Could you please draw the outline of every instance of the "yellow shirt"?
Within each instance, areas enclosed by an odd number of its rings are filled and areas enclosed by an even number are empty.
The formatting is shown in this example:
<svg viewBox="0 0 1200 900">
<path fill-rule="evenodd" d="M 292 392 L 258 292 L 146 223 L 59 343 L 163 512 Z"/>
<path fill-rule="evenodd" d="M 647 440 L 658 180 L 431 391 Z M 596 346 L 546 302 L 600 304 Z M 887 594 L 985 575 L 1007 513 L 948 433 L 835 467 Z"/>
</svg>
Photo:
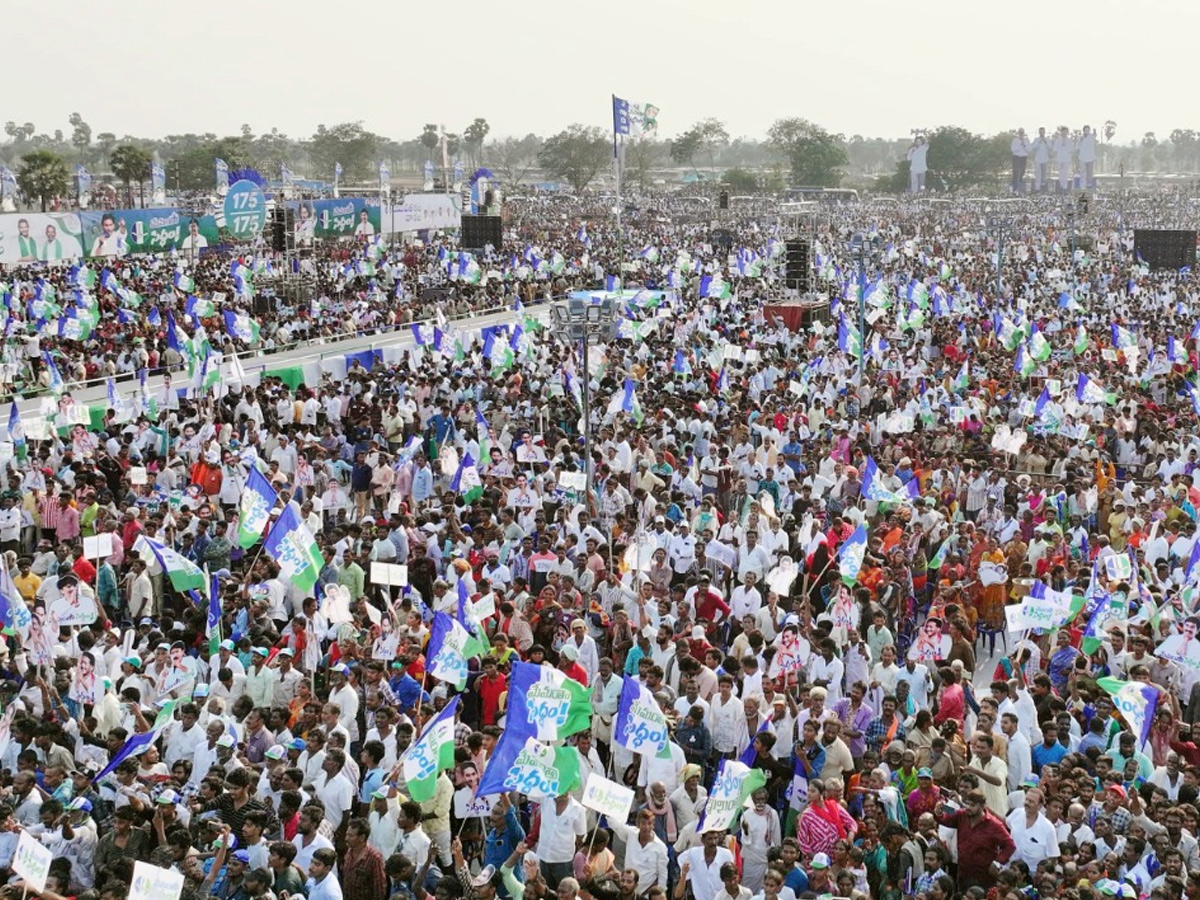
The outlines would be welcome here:
<svg viewBox="0 0 1200 900">
<path fill-rule="evenodd" d="M 42 579 L 31 571 L 26 577 L 19 573 L 13 578 L 14 584 L 21 596 L 28 602 L 33 602 L 42 583 Z"/>
</svg>

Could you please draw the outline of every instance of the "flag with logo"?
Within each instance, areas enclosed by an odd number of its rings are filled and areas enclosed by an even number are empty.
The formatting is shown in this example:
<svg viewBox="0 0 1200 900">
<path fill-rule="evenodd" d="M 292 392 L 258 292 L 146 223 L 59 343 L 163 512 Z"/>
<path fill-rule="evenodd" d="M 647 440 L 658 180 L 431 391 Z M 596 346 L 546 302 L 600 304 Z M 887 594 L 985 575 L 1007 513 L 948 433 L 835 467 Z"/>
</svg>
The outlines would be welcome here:
<svg viewBox="0 0 1200 900">
<path fill-rule="evenodd" d="M 440 712 L 426 724 L 420 735 L 402 756 L 402 772 L 409 795 L 414 802 L 422 803 L 432 799 L 435 795 L 437 779 L 441 771 L 454 767 L 454 743 L 455 716 L 460 700 L 460 696 L 454 696 Z"/>
<path fill-rule="evenodd" d="M 864 525 L 859 525 L 853 533 L 840 547 L 837 554 L 839 571 L 844 584 L 851 585 L 856 583 L 861 569 L 867 546 L 867 533 Z"/>
<path fill-rule="evenodd" d="M 559 670 L 522 662 L 514 662 L 509 680 L 507 728 L 513 731 L 545 741 L 556 741 L 589 728 L 592 711 L 588 689 Z"/>
<path fill-rule="evenodd" d="M 258 344 L 260 339 L 260 325 L 248 315 L 227 310 L 224 314 L 224 319 L 227 332 L 231 337 L 241 340 L 249 344 Z"/>
<path fill-rule="evenodd" d="M 616 743 L 637 754 L 660 757 L 665 753 L 669 754 L 669 733 L 667 721 L 650 689 L 632 677 L 624 677 L 613 734 L 613 739 Z"/>
<path fill-rule="evenodd" d="M 144 535 L 140 535 L 132 548 L 139 553 L 140 558 L 148 562 L 155 561 L 176 591 L 183 592 L 204 590 L 207 585 L 207 580 L 203 571 L 193 562 L 169 547 Z"/>
<path fill-rule="evenodd" d="M 91 781 L 97 784 L 109 775 L 125 760 L 133 756 L 141 754 L 148 747 L 155 742 L 165 728 L 174 721 L 174 712 L 176 705 L 183 701 L 171 699 L 166 701 L 159 711 L 150 730 L 131 736 L 113 756 L 108 764 Z"/>
<path fill-rule="evenodd" d="M 229 170 L 226 162 L 220 158 L 215 158 L 214 162 L 215 172 L 215 183 L 218 193 L 223 193 L 228 191 L 229 185 Z"/>
<path fill-rule="evenodd" d="M 460 495 L 465 503 L 472 503 L 482 497 L 483 490 L 482 483 L 475 462 L 469 453 L 465 453 L 451 481 L 451 490 Z"/>
<path fill-rule="evenodd" d="M 314 537 L 308 527 L 299 517 L 294 507 L 290 505 L 283 509 L 269 533 L 264 544 L 264 551 L 280 565 L 280 579 L 285 583 L 289 582 L 302 593 L 307 593 L 314 588 L 321 570 L 325 564 Z"/>
<path fill-rule="evenodd" d="M 1097 678 L 1097 684 L 1111 696 L 1115 708 L 1121 715 L 1136 737 L 1136 747 L 1140 750 L 1148 740 L 1159 698 L 1158 689 L 1149 683 L 1123 681 L 1112 677 Z"/>
<path fill-rule="evenodd" d="M 573 746 L 554 747 L 541 742 L 536 738 L 508 727 L 502 734 L 486 764 L 476 791 L 476 796 L 485 796 L 516 791 L 535 799 L 557 797 L 570 792 L 581 784 L 579 751 Z"/>
<path fill-rule="evenodd" d="M 7 429 L 9 438 L 13 445 L 17 459 L 22 461 L 26 458 L 27 446 L 23 424 L 17 404 L 14 400 L 11 404 Z"/>
<path fill-rule="evenodd" d="M 1078 402 L 1086 404 L 1115 403 L 1117 398 L 1115 394 L 1104 390 L 1101 384 L 1083 373 L 1080 373 L 1076 389 L 1076 398 Z"/>
<path fill-rule="evenodd" d="M 222 640 L 222 612 L 219 577 L 215 574 L 210 574 L 207 601 L 206 626 L 206 636 L 208 640 L 209 660 L 215 658 L 218 654 L 220 644 Z"/>
<path fill-rule="evenodd" d="M 270 512 L 276 507 L 278 494 L 263 474 L 255 467 L 251 465 L 243 491 L 239 500 L 238 535 L 238 544 L 243 549 L 247 549 L 255 544 L 262 536 L 270 520 Z"/>
<path fill-rule="evenodd" d="M 453 685 L 459 690 L 464 689 L 469 670 L 468 663 L 470 646 L 474 640 L 462 623 L 443 612 L 434 612 L 432 619 L 428 644 L 426 649 L 427 669 L 431 676 Z"/>
<path fill-rule="evenodd" d="M 702 834 L 711 831 L 724 832 L 732 825 L 749 797 L 757 790 L 766 785 L 766 774 L 762 769 L 751 768 L 741 761 L 722 759 L 719 764 L 715 779 L 697 826 L 697 832 Z"/>
</svg>

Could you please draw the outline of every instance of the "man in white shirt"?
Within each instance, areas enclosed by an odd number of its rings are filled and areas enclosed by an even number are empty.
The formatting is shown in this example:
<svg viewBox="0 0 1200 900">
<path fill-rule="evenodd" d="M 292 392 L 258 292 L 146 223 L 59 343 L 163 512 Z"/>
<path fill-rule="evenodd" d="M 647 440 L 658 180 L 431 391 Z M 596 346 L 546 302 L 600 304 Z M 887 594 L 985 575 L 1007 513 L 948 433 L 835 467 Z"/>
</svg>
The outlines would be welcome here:
<svg viewBox="0 0 1200 900">
<path fill-rule="evenodd" d="M 1008 782 L 1007 787 L 1010 793 L 1018 790 L 1025 780 L 1032 772 L 1032 748 L 1026 736 L 1020 729 L 1019 717 L 1016 712 L 1007 712 L 1000 716 L 1000 728 L 1007 741 Z"/>
<path fill-rule="evenodd" d="M 720 870 L 725 863 L 733 863 L 733 854 L 722 845 L 723 831 L 712 830 L 702 833 L 702 846 L 689 848 L 681 857 L 681 878 L 691 885 L 694 900 L 715 900 L 724 889 L 724 885 L 720 877 Z"/>
<path fill-rule="evenodd" d="M 1078 161 L 1080 166 L 1084 189 L 1091 190 L 1095 188 L 1094 169 L 1096 158 L 1096 135 L 1089 125 L 1084 125 L 1078 144 Z"/>
<path fill-rule="evenodd" d="M 317 807 L 302 809 L 299 816 L 297 833 L 291 842 L 297 847 L 297 854 L 293 862 L 307 875 L 315 854 L 322 849 L 333 851 L 333 845 L 329 840 L 319 833 L 322 817 Z"/>
<path fill-rule="evenodd" d="M 1006 820 L 1016 847 L 1016 855 L 1029 867 L 1030 871 L 1037 871 L 1038 864 L 1044 859 L 1059 857 L 1059 844 L 1056 830 L 1043 812 L 1043 796 L 1040 789 L 1035 788 L 1026 792 L 1023 808 L 1012 811 Z"/>
<path fill-rule="evenodd" d="M 656 886 L 664 889 L 667 884 L 667 873 L 668 855 L 666 846 L 656 835 L 654 829 L 655 815 L 650 809 L 643 809 L 638 814 L 636 827 L 628 825 L 617 825 L 618 830 L 624 835 L 626 846 L 624 868 L 634 870 L 638 876 L 636 891 L 638 896 L 644 896 L 651 887 Z"/>
<path fill-rule="evenodd" d="M 346 760 L 344 751 L 337 748 L 331 748 L 326 751 L 326 756 L 322 766 L 322 773 L 316 780 L 314 784 L 315 793 L 325 806 L 325 817 L 335 830 L 340 827 L 343 817 L 352 811 L 355 794 L 355 787 L 343 772 Z"/>
<path fill-rule="evenodd" d="M 1051 147 L 1050 142 L 1045 133 L 1045 127 L 1040 127 L 1037 136 L 1032 143 L 1031 148 L 1035 166 L 1035 181 L 1034 190 L 1039 193 L 1044 190 L 1048 179 L 1048 169 Z"/>
<path fill-rule="evenodd" d="M 1015 195 L 1024 194 L 1024 180 L 1030 145 L 1024 129 L 1019 128 L 1011 143 L 1012 167 L 1012 174 L 1011 193 Z"/>
<path fill-rule="evenodd" d="M 910 163 L 910 193 L 917 194 L 923 192 L 925 188 L 925 181 L 927 170 L 928 141 L 924 135 L 918 135 L 907 152 L 907 157 Z"/>
<path fill-rule="evenodd" d="M 309 878 L 305 886 L 308 900 L 342 900 L 343 896 L 341 886 L 334 872 L 337 859 L 336 851 L 331 848 L 322 848 L 313 854 L 309 866 Z"/>
<path fill-rule="evenodd" d="M 541 801 L 541 820 L 537 852 L 541 864 L 542 874 L 551 889 L 555 889 L 561 880 L 573 876 L 573 865 L 577 839 L 585 836 L 587 832 L 587 822 L 586 809 L 566 793 L 555 798 L 546 798 Z"/>
</svg>

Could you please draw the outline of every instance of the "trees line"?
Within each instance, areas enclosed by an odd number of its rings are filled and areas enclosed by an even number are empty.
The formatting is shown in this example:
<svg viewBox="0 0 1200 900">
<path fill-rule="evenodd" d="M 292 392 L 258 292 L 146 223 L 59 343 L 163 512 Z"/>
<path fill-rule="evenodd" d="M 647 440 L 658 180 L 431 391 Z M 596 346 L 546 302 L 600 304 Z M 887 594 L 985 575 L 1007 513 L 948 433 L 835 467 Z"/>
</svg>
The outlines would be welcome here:
<svg viewBox="0 0 1200 900">
<path fill-rule="evenodd" d="M 68 118 L 70 131 L 39 132 L 33 123 L 6 122 L 9 145 L 0 147 L 0 154 L 15 168 L 23 191 L 31 198 L 71 194 L 75 162 L 91 168 L 94 175 L 108 174 L 124 185 L 127 199 L 149 179 L 150 161 L 155 154 L 164 164 L 167 191 L 206 191 L 214 186 L 213 160 L 219 156 L 233 169 L 255 169 L 268 179 L 277 179 L 284 163 L 302 177 L 332 182 L 335 164 L 341 164 L 343 183 L 375 181 L 379 161 L 387 161 L 394 176 L 421 172 L 427 158 L 440 170 L 443 158 L 460 159 L 469 170 L 485 164 L 509 187 L 526 182 L 536 171 L 581 191 L 611 168 L 612 138 L 608 129 L 575 124 L 546 139 L 532 133 L 487 141 L 491 128 L 485 117 L 477 117 L 459 132 L 447 132 L 437 124 L 426 124 L 419 135 L 401 142 L 368 131 L 360 121 L 320 126 L 310 138 L 292 138 L 276 129 L 258 134 L 246 123 L 239 134 L 221 137 L 213 133 L 172 135 L 156 139 L 94 131 L 78 112 Z M 698 122 L 671 140 L 643 138 L 626 143 L 623 180 L 631 188 L 648 188 L 664 166 L 675 165 L 741 192 L 776 189 L 786 184 L 835 187 L 847 181 L 881 190 L 903 190 L 908 175 L 904 156 L 909 140 L 837 135 L 806 119 L 793 117 L 776 120 L 763 140 L 731 137 L 723 121 L 711 117 Z M 953 125 L 928 130 L 930 183 L 948 191 L 1003 183 L 1012 132 L 983 136 Z M 1110 120 L 1100 130 L 1100 171 L 1116 169 L 1190 171 L 1200 170 L 1200 132 L 1177 128 L 1163 141 L 1152 132 L 1121 146 L 1114 143 L 1117 125 Z"/>
</svg>

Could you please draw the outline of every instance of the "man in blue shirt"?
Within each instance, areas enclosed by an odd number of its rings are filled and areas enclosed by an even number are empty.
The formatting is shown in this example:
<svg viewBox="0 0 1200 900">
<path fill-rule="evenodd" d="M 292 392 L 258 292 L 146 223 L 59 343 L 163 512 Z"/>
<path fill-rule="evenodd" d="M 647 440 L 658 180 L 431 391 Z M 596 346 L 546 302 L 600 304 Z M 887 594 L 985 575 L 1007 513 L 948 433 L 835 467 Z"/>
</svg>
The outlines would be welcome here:
<svg viewBox="0 0 1200 900">
<path fill-rule="evenodd" d="M 1057 725 L 1048 721 L 1042 728 L 1043 742 L 1032 747 L 1032 759 L 1033 771 L 1040 776 L 1042 767 L 1047 764 L 1058 764 L 1066 756 L 1068 751 L 1058 740 Z"/>
<path fill-rule="evenodd" d="M 492 866 L 497 871 L 525 838 L 525 832 L 518 819 L 515 808 L 507 794 L 502 794 L 499 798 L 489 814 L 489 826 L 485 841 L 483 865 Z M 498 892 L 503 898 L 509 896 L 507 890 L 502 886 Z M 519 868 L 515 870 L 516 878 L 522 879 L 523 873 Z"/>
</svg>

